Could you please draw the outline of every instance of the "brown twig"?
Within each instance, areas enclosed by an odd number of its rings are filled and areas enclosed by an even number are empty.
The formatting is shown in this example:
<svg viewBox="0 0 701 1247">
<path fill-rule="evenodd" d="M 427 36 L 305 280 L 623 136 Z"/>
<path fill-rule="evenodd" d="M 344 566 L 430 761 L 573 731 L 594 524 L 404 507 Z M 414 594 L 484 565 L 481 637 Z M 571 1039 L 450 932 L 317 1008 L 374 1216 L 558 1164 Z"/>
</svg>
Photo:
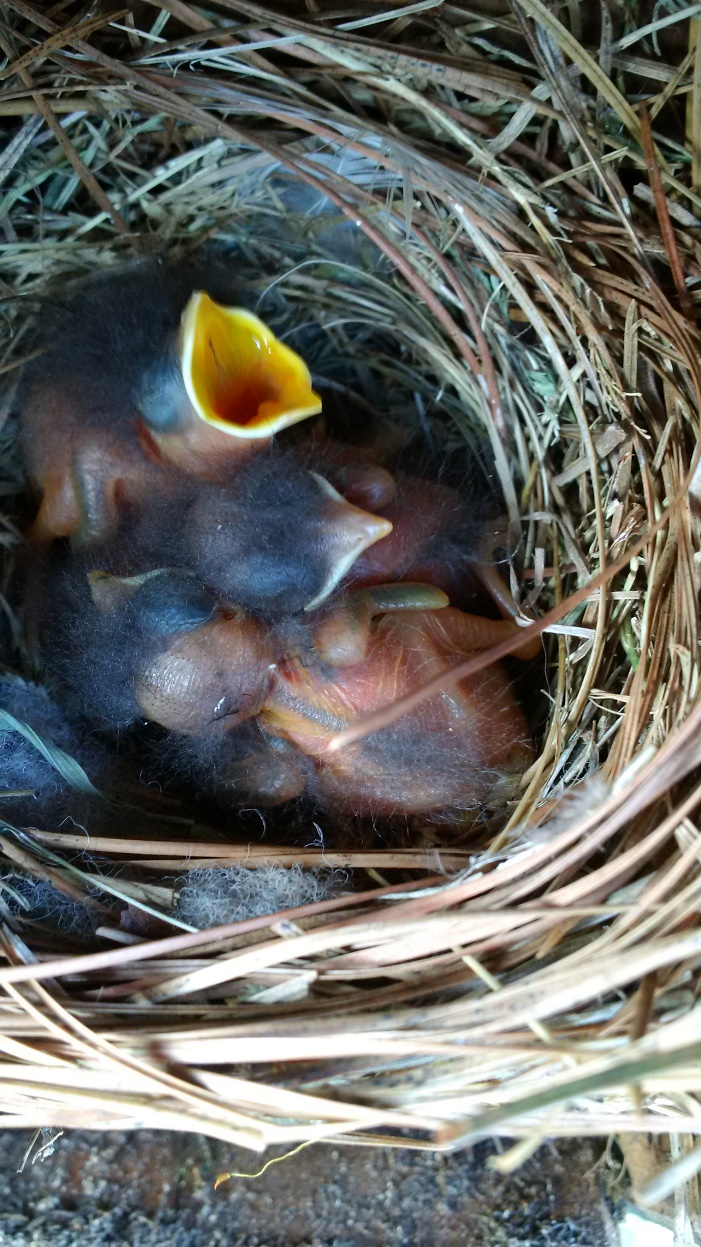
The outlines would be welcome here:
<svg viewBox="0 0 701 1247">
<path fill-rule="evenodd" d="M 675 235 L 666 201 L 656 155 L 649 114 L 644 102 L 640 107 L 641 136 L 650 185 L 653 194 L 658 221 L 681 309 L 685 317 L 692 322 L 695 318 L 693 308 L 687 287 Z"/>
</svg>

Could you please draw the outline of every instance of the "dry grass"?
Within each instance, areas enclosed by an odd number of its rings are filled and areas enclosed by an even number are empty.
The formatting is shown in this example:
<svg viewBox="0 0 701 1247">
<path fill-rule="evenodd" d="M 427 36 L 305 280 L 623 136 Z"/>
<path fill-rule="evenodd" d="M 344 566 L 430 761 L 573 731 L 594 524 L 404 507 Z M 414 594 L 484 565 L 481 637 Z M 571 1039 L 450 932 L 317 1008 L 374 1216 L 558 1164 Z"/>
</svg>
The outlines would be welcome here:
<svg viewBox="0 0 701 1247">
<path fill-rule="evenodd" d="M 374 5 L 284 7 L 284 15 L 244 0 L 192 7 L 178 0 L 84 18 L 72 5 L 43 11 L 9 0 L 0 40 L 9 58 L 0 80 L 0 110 L 12 135 L 0 168 L 5 312 L 17 329 L 0 366 L 20 360 L 27 299 L 51 276 L 108 264 L 139 249 L 193 244 L 212 236 L 238 244 L 245 279 L 269 280 L 260 308 L 314 329 L 319 370 L 341 360 L 375 378 L 385 411 L 444 426 L 455 440 L 488 441 L 506 512 L 522 534 L 516 573 L 525 608 L 554 620 L 547 629 L 549 717 L 519 801 L 482 842 L 360 854 L 188 841 L 91 838 L 92 850 L 122 861 L 126 891 L 167 914 L 170 896 L 158 873 L 232 861 L 351 865 L 364 891 L 263 920 L 57 957 L 44 932 L 4 933 L 0 1040 L 4 1125 L 197 1129 L 252 1148 L 348 1134 L 364 1142 L 450 1147 L 496 1132 L 517 1138 L 514 1162 L 544 1136 L 609 1132 L 701 1132 L 701 1042 L 699 1038 L 701 727 L 698 669 L 699 526 L 693 486 L 700 391 L 701 41 L 673 60 L 664 39 L 689 25 L 683 9 L 666 9 L 651 22 L 615 10 L 612 29 L 579 31 L 580 7 L 519 0 L 501 13 L 427 2 L 378 13 Z M 82 836 L 49 829 L 2 838 L 5 856 L 24 852 L 61 878 Z M 71 880 L 84 890 L 88 877 L 72 866 Z"/>
</svg>

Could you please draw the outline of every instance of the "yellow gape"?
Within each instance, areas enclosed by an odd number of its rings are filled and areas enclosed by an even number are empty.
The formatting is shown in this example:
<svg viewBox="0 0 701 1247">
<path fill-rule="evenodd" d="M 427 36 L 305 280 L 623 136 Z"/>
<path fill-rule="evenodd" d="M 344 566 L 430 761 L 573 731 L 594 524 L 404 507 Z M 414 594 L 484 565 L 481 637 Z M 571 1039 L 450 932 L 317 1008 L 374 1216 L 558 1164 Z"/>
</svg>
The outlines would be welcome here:
<svg viewBox="0 0 701 1247">
<path fill-rule="evenodd" d="M 263 439 L 322 410 L 322 401 L 311 387 L 311 376 L 303 360 L 293 351 L 279 341 L 262 321 L 245 309 L 219 305 L 203 292 L 196 292 L 190 298 L 181 321 L 181 359 L 184 384 L 195 412 L 207 424 L 240 439 Z"/>
</svg>

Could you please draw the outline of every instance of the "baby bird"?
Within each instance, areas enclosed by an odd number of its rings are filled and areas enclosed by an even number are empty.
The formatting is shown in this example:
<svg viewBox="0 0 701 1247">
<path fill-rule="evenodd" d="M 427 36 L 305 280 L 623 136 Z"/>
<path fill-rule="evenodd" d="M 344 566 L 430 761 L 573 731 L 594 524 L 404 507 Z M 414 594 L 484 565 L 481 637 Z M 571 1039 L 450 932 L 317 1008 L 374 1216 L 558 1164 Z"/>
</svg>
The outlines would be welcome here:
<svg viewBox="0 0 701 1247">
<path fill-rule="evenodd" d="M 330 609 L 315 628 L 317 663 L 287 662 L 280 670 L 258 718 L 262 731 L 291 743 L 306 758 L 308 790 L 326 807 L 341 815 L 390 816 L 461 810 L 508 799 L 532 758 L 527 724 L 504 669 L 495 664 L 433 697 L 391 726 L 335 753 L 326 752 L 330 738 L 358 719 L 386 705 L 455 664 L 456 660 L 488 647 L 514 631 L 513 622 L 485 620 L 448 606 L 446 596 L 434 588 L 407 584 L 357 591 Z"/>
<path fill-rule="evenodd" d="M 354 564 L 370 546 L 387 539 L 393 524 L 347 502 L 325 478 L 313 471 L 297 471 L 291 463 L 287 471 L 277 458 L 254 461 L 232 488 L 210 487 L 200 490 L 188 512 L 183 530 L 182 559 L 217 595 L 241 605 L 269 620 L 318 607 L 350 572 Z"/>
<path fill-rule="evenodd" d="M 239 466 L 235 478 L 225 485 L 204 482 L 177 470 L 148 465 L 149 485 L 141 497 L 119 498 L 112 516 L 104 513 L 105 492 L 96 487 L 98 476 L 90 466 L 75 473 L 82 528 L 113 539 L 90 542 L 108 570 L 122 575 L 174 564 L 191 570 L 220 598 L 231 600 L 269 621 L 312 609 L 323 603 L 342 581 L 345 589 L 405 580 L 435 584 L 459 607 L 470 609 L 481 584 L 505 618 L 517 615 L 515 604 L 494 563 L 493 547 L 508 541 L 481 513 L 473 514 L 455 490 L 437 482 L 351 461 L 341 466 L 322 453 L 315 457 L 300 447 L 284 451 L 273 445 Z M 311 467 L 318 459 L 324 475 Z"/>
<path fill-rule="evenodd" d="M 251 312 L 239 306 L 230 266 L 205 255 L 188 261 L 141 260 L 85 280 L 73 282 L 42 307 L 35 334 L 39 355 L 25 367 L 18 394 L 24 455 L 30 478 L 42 500 L 32 536 L 40 542 L 79 532 L 84 541 L 103 535 L 115 521 L 117 502 L 142 497 L 151 489 L 153 463 L 167 463 L 207 480 L 219 480 L 281 430 L 322 410 L 306 365 Z"/>
<path fill-rule="evenodd" d="M 90 557 L 59 551 L 45 559 L 30 587 L 30 600 L 36 621 L 41 662 L 47 680 L 68 713 L 86 719 L 99 728 L 116 733 L 131 727 L 143 717 L 134 692 L 135 672 L 157 660 L 174 638 L 197 632 L 206 647 L 207 629 L 216 612 L 216 602 L 196 578 L 176 568 L 118 578 L 93 567 Z M 243 693 L 246 688 L 245 642 L 248 635 L 243 625 L 238 632 L 242 650 L 230 676 L 238 681 Z M 256 648 L 252 664 L 256 682 L 267 658 Z M 215 699 L 215 706 L 227 692 L 219 690 Z"/>
<path fill-rule="evenodd" d="M 305 630 L 267 632 L 244 611 L 219 607 L 201 617 L 212 599 L 199 598 L 194 578 L 166 569 L 146 577 L 121 578 L 93 572 L 88 581 L 94 609 L 103 621 L 105 643 L 80 667 L 80 642 L 74 650 L 73 681 L 101 688 L 100 654 L 109 648 L 109 632 L 133 636 L 131 655 L 121 652 L 122 686 L 129 693 L 131 717 L 141 716 L 183 736 L 210 738 L 221 760 L 221 784 L 262 803 L 287 799 L 305 790 L 334 812 L 370 816 L 462 809 L 506 796 L 531 758 L 527 727 L 506 674 L 498 666 L 487 669 L 436 696 L 395 725 L 333 755 L 326 752 L 329 739 L 351 723 L 453 665 L 457 659 L 494 643 L 514 624 L 480 619 L 448 607 L 445 594 L 427 585 L 377 586 L 350 594 L 310 621 Z M 233 736 L 230 766 L 224 761 L 221 734 L 255 719 L 263 735 L 243 758 L 239 737 Z"/>
<path fill-rule="evenodd" d="M 497 567 L 495 551 L 510 545 L 506 522 L 490 514 L 489 500 L 478 495 L 469 502 L 458 490 L 437 480 L 401 471 L 391 474 L 385 469 L 378 469 L 377 491 L 372 506 L 391 524 L 391 531 L 379 542 L 368 546 L 347 569 L 344 585 L 347 589 L 406 580 L 431 584 L 445 592 L 452 603 L 462 609 L 473 608 L 482 588 L 503 619 L 516 619 L 521 613 Z M 362 480 L 363 465 L 349 463 L 343 470 L 329 462 L 327 472 L 335 482 Z M 537 639 L 524 644 L 517 655 L 525 659 L 535 658 L 540 651 L 541 641 Z M 319 458 L 324 462 L 324 449 L 322 445 Z"/>
<path fill-rule="evenodd" d="M 132 575 L 172 564 L 190 571 L 220 599 L 236 603 L 269 622 L 313 608 L 325 600 L 369 546 L 388 537 L 392 524 L 347 501 L 322 475 L 299 465 L 293 452 L 271 448 L 242 465 L 234 481 L 227 486 L 205 483 L 173 470 L 156 469 L 150 493 L 130 506 L 121 503 L 118 509 L 118 527 L 111 539 L 91 546 L 90 551 L 104 569 L 118 575 Z M 373 471 L 363 469 L 372 480 Z"/>
</svg>

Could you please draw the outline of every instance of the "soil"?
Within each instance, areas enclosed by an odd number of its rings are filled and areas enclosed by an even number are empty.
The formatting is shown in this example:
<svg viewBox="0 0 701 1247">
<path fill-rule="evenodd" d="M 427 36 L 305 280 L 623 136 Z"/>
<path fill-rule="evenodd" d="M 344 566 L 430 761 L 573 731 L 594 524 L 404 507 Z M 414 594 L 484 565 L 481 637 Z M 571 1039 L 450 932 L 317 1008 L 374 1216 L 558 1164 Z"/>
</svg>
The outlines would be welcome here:
<svg viewBox="0 0 701 1247">
<path fill-rule="evenodd" d="M 347 1146 L 314 1145 L 271 1166 L 258 1178 L 232 1178 L 214 1191 L 215 1178 L 223 1171 L 256 1172 L 267 1159 L 197 1136 L 142 1131 L 122 1134 L 75 1133 L 59 1137 L 51 1154 L 32 1162 L 36 1149 L 18 1173 L 32 1136 L 26 1132 L 0 1132 L 0 1247 L 236 1247 L 489 1247 L 613 1247 L 618 1240 L 610 1212 L 600 1190 L 602 1145 L 588 1141 L 543 1146 L 533 1158 L 507 1179 L 486 1164 L 495 1147 L 487 1144 L 446 1157 L 407 1150 L 378 1150 Z"/>
</svg>

